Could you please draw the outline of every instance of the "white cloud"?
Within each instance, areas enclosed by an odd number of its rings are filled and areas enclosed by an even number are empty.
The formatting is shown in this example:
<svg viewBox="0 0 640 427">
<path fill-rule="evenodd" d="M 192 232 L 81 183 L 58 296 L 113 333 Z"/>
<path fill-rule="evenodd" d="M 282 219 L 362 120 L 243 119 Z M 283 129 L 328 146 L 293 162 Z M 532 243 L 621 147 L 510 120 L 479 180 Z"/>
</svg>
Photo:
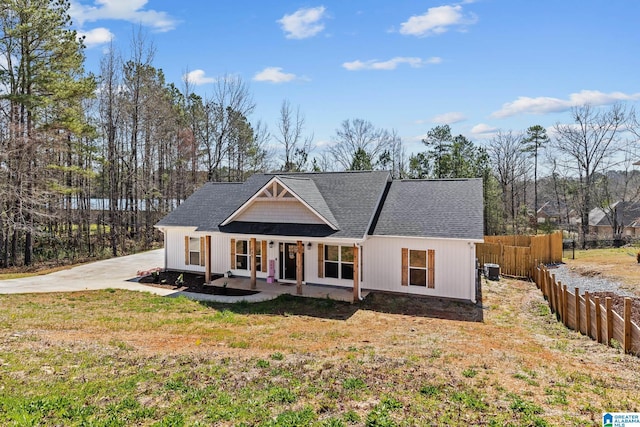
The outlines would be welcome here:
<svg viewBox="0 0 640 427">
<path fill-rule="evenodd" d="M 214 78 L 205 76 L 205 71 L 200 69 L 196 69 L 187 73 L 187 74 L 183 75 L 183 79 L 196 86 L 211 83 L 213 83 L 217 80 Z"/>
<path fill-rule="evenodd" d="M 434 116 L 430 121 L 437 124 L 451 124 L 463 121 L 467 119 L 463 113 L 459 112 L 449 112 L 441 114 Z"/>
<path fill-rule="evenodd" d="M 487 137 L 492 136 L 498 132 L 498 128 L 493 127 L 489 125 L 482 123 L 473 126 L 470 132 L 474 135 L 478 137 Z"/>
<path fill-rule="evenodd" d="M 81 27 L 87 22 L 94 22 L 100 20 L 122 20 L 150 27 L 157 31 L 164 32 L 174 29 L 178 22 L 166 12 L 149 9 L 143 9 L 149 0 L 94 0 L 93 5 L 82 4 L 77 0 L 72 0 L 69 13 L 75 23 Z"/>
<path fill-rule="evenodd" d="M 566 111 L 575 106 L 587 104 L 594 106 L 600 106 L 613 104 L 620 101 L 633 101 L 640 100 L 640 93 L 630 94 L 619 92 L 604 93 L 599 91 L 584 90 L 577 93 L 573 93 L 569 95 L 569 99 L 564 99 L 549 97 L 519 97 L 514 101 L 503 104 L 501 109 L 492 113 L 491 116 L 497 118 L 504 118 L 520 114 L 542 114 Z"/>
<path fill-rule="evenodd" d="M 287 73 L 283 72 L 281 67 L 268 67 L 263 70 L 255 74 L 253 78 L 254 81 L 265 82 L 278 83 L 282 83 L 289 82 L 296 79 L 296 75 L 292 73 Z"/>
<path fill-rule="evenodd" d="M 324 24 L 320 21 L 326 17 L 324 5 L 313 8 L 302 8 L 290 15 L 285 14 L 281 19 L 277 21 L 281 26 L 283 30 L 286 34 L 286 38 L 293 39 L 302 39 L 311 37 L 316 35 L 324 29 Z"/>
<path fill-rule="evenodd" d="M 473 14 L 464 15 L 462 5 L 448 5 L 429 8 L 425 14 L 412 16 L 407 21 L 402 23 L 400 29 L 400 33 L 406 35 L 420 36 L 420 37 L 444 33 L 448 31 L 450 27 L 458 27 L 462 30 L 466 26 L 477 22 L 477 17 Z"/>
<path fill-rule="evenodd" d="M 442 62 L 442 59 L 438 57 L 434 57 L 426 59 L 422 59 L 417 57 L 396 57 L 386 61 L 380 61 L 374 60 L 364 61 L 357 60 L 350 62 L 346 62 L 341 65 L 349 71 L 370 70 L 394 70 L 401 64 L 405 63 L 414 68 L 418 68 L 428 64 L 438 64 Z"/>
<path fill-rule="evenodd" d="M 318 148 L 323 148 L 335 145 L 335 142 L 333 142 L 330 140 L 320 140 L 315 143 L 315 147 Z"/>
<path fill-rule="evenodd" d="M 78 37 L 84 37 L 83 43 L 87 48 L 91 48 L 97 46 L 108 43 L 115 38 L 115 35 L 108 30 L 108 29 L 103 27 L 99 27 L 88 31 L 78 31 Z"/>
</svg>

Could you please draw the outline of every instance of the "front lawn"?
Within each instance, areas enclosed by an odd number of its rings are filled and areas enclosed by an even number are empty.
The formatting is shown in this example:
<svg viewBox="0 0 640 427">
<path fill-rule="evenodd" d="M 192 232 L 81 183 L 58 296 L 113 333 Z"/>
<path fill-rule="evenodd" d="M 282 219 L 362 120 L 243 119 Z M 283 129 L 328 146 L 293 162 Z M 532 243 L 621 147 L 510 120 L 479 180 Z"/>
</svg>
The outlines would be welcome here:
<svg viewBox="0 0 640 427">
<path fill-rule="evenodd" d="M 603 411 L 640 411 L 640 360 L 596 343 L 557 324 L 533 283 L 504 280 L 484 283 L 482 306 L 441 300 L 426 300 L 377 294 L 359 305 L 286 296 L 262 304 L 204 304 L 181 298 L 169 298 L 118 290 L 61 294 L 0 295 L 0 425 L 91 426 L 144 425 L 170 426 L 193 425 L 335 426 L 450 425 L 598 425 Z"/>
</svg>

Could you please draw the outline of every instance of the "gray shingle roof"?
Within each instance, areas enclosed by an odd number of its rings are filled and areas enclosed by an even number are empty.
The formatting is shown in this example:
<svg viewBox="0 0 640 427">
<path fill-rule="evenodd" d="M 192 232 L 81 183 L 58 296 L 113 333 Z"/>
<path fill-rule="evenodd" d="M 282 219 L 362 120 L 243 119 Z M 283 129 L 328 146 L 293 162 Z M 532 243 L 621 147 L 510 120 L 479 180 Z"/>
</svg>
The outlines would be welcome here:
<svg viewBox="0 0 640 427">
<path fill-rule="evenodd" d="M 312 179 L 296 176 L 279 176 L 278 179 L 292 191 L 297 196 L 309 205 L 313 209 L 321 215 L 336 228 L 339 228 L 335 217 Z"/>
<path fill-rule="evenodd" d="M 228 226 L 220 227 L 221 223 L 246 202 L 275 175 L 297 195 L 338 228 L 336 232 L 311 230 L 308 225 L 291 225 L 291 234 L 286 234 L 281 225 L 269 225 L 270 232 L 285 235 L 315 236 L 324 235 L 343 238 L 362 238 L 367 234 L 380 235 L 483 239 L 483 214 L 482 181 L 478 179 L 440 180 L 406 180 L 389 182 L 389 173 L 382 171 L 356 172 L 267 174 L 256 174 L 243 183 L 207 183 L 156 225 L 193 227 L 202 231 L 219 231 L 237 233 L 253 233 L 261 227 L 253 223 L 231 222 Z M 378 204 L 386 189 L 387 193 L 382 205 L 378 210 Z"/>
<path fill-rule="evenodd" d="M 194 227 L 202 231 L 221 231 L 219 225 L 248 200 L 273 177 L 277 176 L 297 195 L 338 228 L 332 237 L 361 238 L 365 236 L 370 222 L 376 211 L 377 205 L 389 178 L 389 173 L 385 171 L 369 171 L 363 172 L 256 174 L 243 183 L 207 183 L 183 203 L 159 222 L 156 226 L 181 226 Z"/>
<path fill-rule="evenodd" d="M 589 213 L 589 225 L 611 227 L 611 219 L 615 214 L 618 225 L 630 226 L 637 227 L 640 220 L 640 203 L 635 202 L 621 201 L 612 203 L 606 212 L 603 208 L 594 208 Z"/>
<path fill-rule="evenodd" d="M 455 180 L 405 180 L 393 181 L 390 187 L 384 203 L 380 211 L 376 222 L 372 227 L 371 234 L 376 235 L 433 237 L 475 239 L 483 239 L 483 195 L 481 179 L 457 179 Z"/>
<path fill-rule="evenodd" d="M 239 207 L 255 194 L 270 178 L 263 175 L 254 175 L 244 183 L 206 183 L 189 197 L 185 201 L 156 224 L 160 227 L 169 226 L 177 226 L 194 227 L 199 230 L 208 231 L 217 231 L 220 223 L 229 216 Z"/>
</svg>

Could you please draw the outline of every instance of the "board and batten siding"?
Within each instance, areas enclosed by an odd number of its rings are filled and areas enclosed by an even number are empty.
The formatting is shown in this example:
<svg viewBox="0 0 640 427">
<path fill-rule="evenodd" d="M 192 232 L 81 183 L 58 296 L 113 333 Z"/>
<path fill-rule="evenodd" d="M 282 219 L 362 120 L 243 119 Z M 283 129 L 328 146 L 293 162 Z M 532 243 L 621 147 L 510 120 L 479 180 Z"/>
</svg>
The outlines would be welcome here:
<svg viewBox="0 0 640 427">
<path fill-rule="evenodd" d="M 322 220 L 300 202 L 294 199 L 285 202 L 277 201 L 256 201 L 237 217 L 235 221 L 257 222 L 280 223 L 323 224 Z"/>
<path fill-rule="evenodd" d="M 228 255 L 222 259 L 219 255 L 229 253 L 229 241 L 227 237 L 217 233 L 208 233 L 192 231 L 192 229 L 180 227 L 169 227 L 164 230 L 165 235 L 166 269 L 180 271 L 189 271 L 205 273 L 205 265 L 189 265 L 185 263 L 185 237 L 203 237 L 209 235 L 211 236 L 211 269 L 212 273 L 223 273 L 229 269 L 228 262 Z"/>
<path fill-rule="evenodd" d="M 388 237 L 372 236 L 364 243 L 364 279 L 362 287 L 366 289 L 433 296 L 476 301 L 475 266 L 475 243 L 463 240 L 443 239 L 431 239 Z M 435 262 L 435 288 L 416 286 L 402 286 L 402 248 L 413 250 L 434 250 Z"/>
</svg>

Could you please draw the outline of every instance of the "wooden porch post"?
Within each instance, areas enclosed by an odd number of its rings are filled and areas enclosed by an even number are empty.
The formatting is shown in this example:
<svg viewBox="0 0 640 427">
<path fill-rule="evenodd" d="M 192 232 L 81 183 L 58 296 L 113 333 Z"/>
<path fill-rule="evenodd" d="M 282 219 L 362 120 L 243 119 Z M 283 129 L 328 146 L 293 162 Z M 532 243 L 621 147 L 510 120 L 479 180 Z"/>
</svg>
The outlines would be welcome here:
<svg viewBox="0 0 640 427">
<path fill-rule="evenodd" d="M 298 295 L 302 295 L 302 283 L 303 269 L 302 262 L 304 247 L 302 241 L 298 240 L 297 242 L 296 261 L 296 290 Z"/>
<path fill-rule="evenodd" d="M 207 235 L 205 238 L 205 255 L 204 253 L 205 261 L 205 281 L 207 284 L 211 283 L 211 236 Z"/>
<path fill-rule="evenodd" d="M 257 263 L 256 250 L 256 238 L 250 238 L 250 254 L 251 270 L 250 289 L 256 289 L 256 267 Z"/>
<path fill-rule="evenodd" d="M 354 244 L 353 251 L 354 258 L 353 271 L 353 302 L 359 302 L 359 255 L 358 246 Z"/>
</svg>

